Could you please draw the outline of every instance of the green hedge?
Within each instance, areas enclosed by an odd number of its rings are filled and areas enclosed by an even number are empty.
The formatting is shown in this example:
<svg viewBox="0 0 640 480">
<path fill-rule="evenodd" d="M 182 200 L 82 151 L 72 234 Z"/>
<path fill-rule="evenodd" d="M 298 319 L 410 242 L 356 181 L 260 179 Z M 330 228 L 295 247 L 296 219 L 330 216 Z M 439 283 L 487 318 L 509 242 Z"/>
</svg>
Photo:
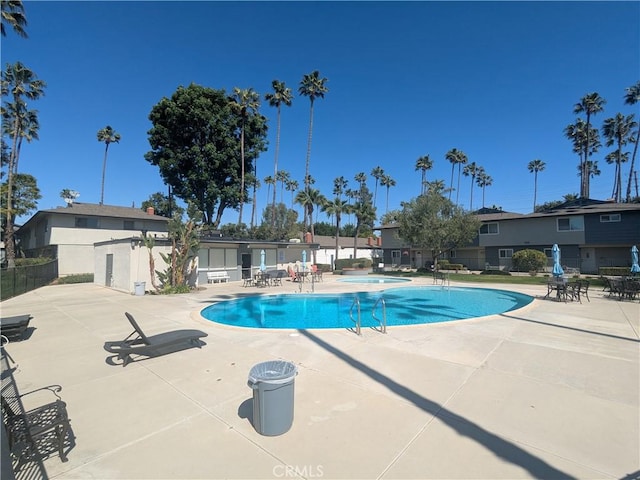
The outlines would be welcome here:
<svg viewBox="0 0 640 480">
<path fill-rule="evenodd" d="M 336 270 L 341 270 L 345 268 L 372 268 L 372 260 L 367 258 L 359 258 L 357 259 L 339 259 L 335 261 Z"/>
<path fill-rule="evenodd" d="M 500 270 L 484 270 L 480 272 L 480 275 L 492 275 L 501 276 L 499 275 L 506 276 L 511 276 L 511 273 L 506 271 Z"/>
<path fill-rule="evenodd" d="M 625 276 L 630 274 L 630 267 L 599 267 L 599 274 L 605 276 Z"/>
<path fill-rule="evenodd" d="M 65 284 L 88 283 L 93 283 L 94 279 L 94 274 L 90 273 L 85 273 L 83 274 L 76 274 L 68 275 L 63 277 L 59 277 L 57 281 L 58 284 Z"/>
</svg>

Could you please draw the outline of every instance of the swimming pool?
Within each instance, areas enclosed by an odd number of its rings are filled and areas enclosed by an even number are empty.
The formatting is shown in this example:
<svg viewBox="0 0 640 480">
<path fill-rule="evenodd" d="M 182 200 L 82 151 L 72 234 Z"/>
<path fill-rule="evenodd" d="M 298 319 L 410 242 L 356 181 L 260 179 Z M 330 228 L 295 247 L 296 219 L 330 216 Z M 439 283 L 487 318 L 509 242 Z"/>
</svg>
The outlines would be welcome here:
<svg viewBox="0 0 640 480">
<path fill-rule="evenodd" d="M 354 277 L 341 279 L 337 281 L 344 283 L 348 283 L 367 284 L 374 283 L 376 284 L 381 283 L 385 284 L 390 283 L 403 283 L 410 282 L 410 279 L 391 277 L 374 277 L 362 276 L 360 277 L 356 276 Z"/>
<path fill-rule="evenodd" d="M 533 297 L 515 292 L 491 289 L 455 287 L 428 287 L 400 287 L 381 291 L 333 294 L 301 294 L 257 295 L 216 303 L 202 310 L 201 315 L 208 320 L 227 325 L 252 328 L 291 329 L 352 328 L 354 323 L 349 316 L 356 295 L 360 301 L 362 327 L 377 326 L 377 321 L 372 318 L 372 308 L 381 296 L 385 300 L 388 326 L 446 322 L 508 312 L 529 304 Z M 378 310 L 376 314 L 380 318 L 382 313 Z"/>
</svg>

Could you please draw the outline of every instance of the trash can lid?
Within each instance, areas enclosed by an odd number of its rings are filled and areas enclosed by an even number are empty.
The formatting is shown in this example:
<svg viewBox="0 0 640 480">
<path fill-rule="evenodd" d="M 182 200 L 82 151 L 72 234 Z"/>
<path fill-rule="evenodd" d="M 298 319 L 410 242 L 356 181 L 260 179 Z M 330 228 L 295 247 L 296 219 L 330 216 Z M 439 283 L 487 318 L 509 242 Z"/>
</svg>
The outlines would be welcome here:
<svg viewBox="0 0 640 480">
<path fill-rule="evenodd" d="M 281 360 L 273 360 L 260 363 L 251 368 L 249 375 L 249 382 L 256 383 L 260 382 L 277 383 L 284 383 L 289 380 L 297 374 L 297 367 L 293 363 Z"/>
</svg>

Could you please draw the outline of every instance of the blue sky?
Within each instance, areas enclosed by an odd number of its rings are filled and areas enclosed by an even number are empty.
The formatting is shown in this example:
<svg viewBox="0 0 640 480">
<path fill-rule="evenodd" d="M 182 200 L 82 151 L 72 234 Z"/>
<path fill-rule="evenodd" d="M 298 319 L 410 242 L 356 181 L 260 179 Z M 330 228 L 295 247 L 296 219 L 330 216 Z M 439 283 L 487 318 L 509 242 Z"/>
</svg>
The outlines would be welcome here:
<svg viewBox="0 0 640 480">
<path fill-rule="evenodd" d="M 96 131 L 110 124 L 123 138 L 110 147 L 105 184 L 105 204 L 137 207 L 155 191 L 167 192 L 156 168 L 143 159 L 148 150 L 149 110 L 163 97 L 192 82 L 217 89 L 253 88 L 264 96 L 274 79 L 282 80 L 296 93 L 292 107 L 283 108 L 279 166 L 303 184 L 310 100 L 296 95 L 301 76 L 316 69 L 328 80 L 326 97 L 316 101 L 310 170 L 320 190 L 330 198 L 334 177 L 345 176 L 355 188 L 354 175 L 381 166 L 397 183 L 389 192 L 389 210 L 420 194 L 420 175 L 414 168 L 416 159 L 428 153 L 435 164 L 426 179 L 450 182 L 451 166 L 444 156 L 452 147 L 463 151 L 493 178 L 493 185 L 486 188 L 485 206 L 497 205 L 508 211 L 527 213 L 533 209 L 533 177 L 526 165 L 535 158 L 547 163 L 538 180 L 538 203 L 561 199 L 565 193 L 579 193 L 578 160 L 562 130 L 576 118 L 572 108 L 586 93 L 597 92 L 608 101 L 603 112 L 593 118 L 596 127 L 617 113 L 639 113 L 623 103 L 625 89 L 640 80 L 640 2 L 83 2 L 25 1 L 29 39 L 21 39 L 10 31 L 2 41 L 2 65 L 20 60 L 47 83 L 46 96 L 30 106 L 40 111 L 40 140 L 22 147 L 20 170 L 36 177 L 43 196 L 39 203 L 40 210 L 65 205 L 59 195 L 64 187 L 80 191 L 79 202 L 99 203 L 104 145 L 96 141 Z M 603 158 L 612 149 L 603 147 L 595 157 L 603 174 L 591 181 L 591 198 L 605 199 L 611 196 L 614 169 Z M 277 112 L 264 101 L 260 112 L 269 118 L 269 149 L 258 158 L 258 177 L 272 176 Z M 461 206 L 470 207 L 470 178 L 462 177 L 459 195 Z M 376 203 L 379 215 L 386 211 L 385 191 L 379 189 Z M 482 207 L 482 193 L 474 187 L 473 208 Z M 265 185 L 258 194 L 259 212 L 267 202 Z M 237 212 L 227 212 L 222 223 L 237 221 Z M 242 217 L 249 224 L 250 205 Z M 630 166 L 622 167 L 625 180 Z"/>
</svg>

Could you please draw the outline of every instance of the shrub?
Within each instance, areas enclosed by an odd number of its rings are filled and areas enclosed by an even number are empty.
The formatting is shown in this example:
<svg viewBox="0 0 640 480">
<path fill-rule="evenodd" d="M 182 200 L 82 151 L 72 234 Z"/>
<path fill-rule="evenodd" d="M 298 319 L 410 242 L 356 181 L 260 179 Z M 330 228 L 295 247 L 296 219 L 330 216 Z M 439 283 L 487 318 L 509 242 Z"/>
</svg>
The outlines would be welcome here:
<svg viewBox="0 0 640 480">
<path fill-rule="evenodd" d="M 514 269 L 518 271 L 525 272 L 540 271 L 547 265 L 547 258 L 545 254 L 539 250 L 529 249 L 524 249 L 514 253 L 512 257 L 512 264 Z"/>
<path fill-rule="evenodd" d="M 365 258 L 360 258 L 358 259 L 339 259 L 335 261 L 336 266 L 336 270 L 341 270 L 345 268 L 371 268 L 372 264 L 371 259 Z"/>
<path fill-rule="evenodd" d="M 484 270 L 479 273 L 482 275 L 496 275 L 511 276 L 511 273 L 501 270 Z"/>
<path fill-rule="evenodd" d="M 630 267 L 599 267 L 599 274 L 606 276 L 622 276 L 629 275 L 630 271 Z"/>
<path fill-rule="evenodd" d="M 37 257 L 33 258 L 15 258 L 15 266 L 29 266 L 45 264 L 50 262 L 54 260 L 53 258 L 45 257 Z"/>
<path fill-rule="evenodd" d="M 87 283 L 93 283 L 94 279 L 94 274 L 90 273 L 84 273 L 82 274 L 74 274 L 58 278 L 57 283 L 60 284 L 66 284 Z"/>
</svg>

